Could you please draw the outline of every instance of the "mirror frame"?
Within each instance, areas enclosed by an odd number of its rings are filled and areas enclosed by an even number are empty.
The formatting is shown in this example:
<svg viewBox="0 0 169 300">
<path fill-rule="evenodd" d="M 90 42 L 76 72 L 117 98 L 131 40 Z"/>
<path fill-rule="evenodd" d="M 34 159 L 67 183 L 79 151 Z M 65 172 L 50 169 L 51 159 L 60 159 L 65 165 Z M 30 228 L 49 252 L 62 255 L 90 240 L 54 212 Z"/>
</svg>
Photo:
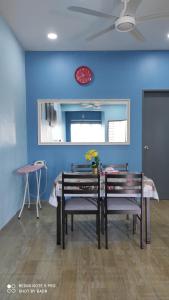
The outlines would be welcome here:
<svg viewBox="0 0 169 300">
<path fill-rule="evenodd" d="M 59 145 L 57 146 L 69 145 L 73 146 L 78 145 L 107 145 L 111 146 L 116 145 L 129 145 L 130 143 L 130 99 L 39 99 L 37 100 L 38 118 L 38 145 Z M 55 102 L 59 104 L 69 104 L 88 103 L 103 102 L 106 104 L 126 104 L 128 108 L 127 117 L 128 122 L 127 125 L 127 142 L 117 142 L 113 143 L 109 142 L 93 142 L 95 143 L 89 142 L 41 142 L 41 104 L 47 103 L 51 103 Z"/>
</svg>

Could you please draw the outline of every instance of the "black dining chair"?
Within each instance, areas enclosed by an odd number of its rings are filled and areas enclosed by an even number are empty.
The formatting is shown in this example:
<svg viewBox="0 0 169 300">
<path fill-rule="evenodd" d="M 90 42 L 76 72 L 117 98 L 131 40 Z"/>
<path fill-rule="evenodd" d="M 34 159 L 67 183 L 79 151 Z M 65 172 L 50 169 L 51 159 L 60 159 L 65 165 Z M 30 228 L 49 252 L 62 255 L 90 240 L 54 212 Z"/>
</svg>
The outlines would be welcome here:
<svg viewBox="0 0 169 300">
<path fill-rule="evenodd" d="M 91 173 L 92 171 L 91 164 L 78 164 L 72 163 L 71 166 L 71 172 L 87 172 Z"/>
<path fill-rule="evenodd" d="M 87 214 L 96 216 L 96 230 L 98 242 L 98 249 L 100 249 L 100 176 L 91 174 L 70 174 L 62 173 L 62 248 L 65 249 L 65 216 L 69 214 L 83 214 L 81 215 Z M 64 199 L 68 197 L 70 198 L 65 201 Z"/>
<path fill-rule="evenodd" d="M 78 172 L 83 173 L 87 172 L 88 173 L 92 173 L 92 171 L 91 164 L 80 164 L 72 163 L 71 166 L 71 172 Z M 74 227 L 74 217 L 72 213 L 71 215 L 71 231 L 73 231 Z M 68 231 L 68 225 L 67 214 L 66 217 L 66 234 Z"/>
<path fill-rule="evenodd" d="M 140 245 L 141 249 L 144 248 L 143 239 L 143 229 L 144 224 L 143 219 L 143 173 L 117 173 L 113 174 L 105 174 L 105 191 L 104 206 L 105 234 L 105 246 L 108 250 L 108 225 L 107 227 L 108 219 L 108 215 L 113 214 L 129 214 L 133 215 L 133 226 L 135 226 L 135 218 L 138 218 L 140 221 Z M 132 232 L 135 233 L 135 227 Z M 139 197 L 139 203 L 138 199 Z"/>
<path fill-rule="evenodd" d="M 114 169 L 114 170 L 128 172 L 128 163 L 124 163 L 110 164 L 112 163 L 106 164 L 102 164 L 101 162 L 101 169 L 103 172 L 106 168 L 110 167 Z M 101 229 L 103 235 L 104 233 L 104 205 L 102 200 L 101 202 Z M 126 219 L 129 220 L 129 215 L 126 215 Z"/>
</svg>

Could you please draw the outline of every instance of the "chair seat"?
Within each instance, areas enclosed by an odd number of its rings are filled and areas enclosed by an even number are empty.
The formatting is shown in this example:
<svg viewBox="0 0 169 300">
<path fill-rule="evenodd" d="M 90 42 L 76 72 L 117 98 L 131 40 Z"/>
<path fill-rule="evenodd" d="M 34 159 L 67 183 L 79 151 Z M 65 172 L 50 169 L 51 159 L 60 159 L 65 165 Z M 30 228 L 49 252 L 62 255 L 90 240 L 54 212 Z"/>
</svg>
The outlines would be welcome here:
<svg viewBox="0 0 169 300">
<path fill-rule="evenodd" d="M 134 200 L 135 199 L 121 198 L 108 198 L 107 201 L 107 209 L 110 211 L 116 211 L 127 212 L 140 214 L 141 212 L 141 210 L 139 206 Z"/>
<path fill-rule="evenodd" d="M 65 211 L 97 211 L 97 203 L 95 199 L 89 198 L 79 198 L 81 197 L 73 198 L 74 197 L 67 199 L 65 202 Z"/>
</svg>

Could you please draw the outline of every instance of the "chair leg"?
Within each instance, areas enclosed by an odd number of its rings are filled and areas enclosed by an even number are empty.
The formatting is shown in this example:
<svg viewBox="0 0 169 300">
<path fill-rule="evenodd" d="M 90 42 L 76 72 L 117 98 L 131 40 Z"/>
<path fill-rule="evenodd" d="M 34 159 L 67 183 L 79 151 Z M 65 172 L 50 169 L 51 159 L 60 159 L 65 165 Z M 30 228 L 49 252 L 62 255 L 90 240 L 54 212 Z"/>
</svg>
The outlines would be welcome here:
<svg viewBox="0 0 169 300">
<path fill-rule="evenodd" d="M 96 213 L 96 235 L 98 235 L 98 215 Z"/>
<path fill-rule="evenodd" d="M 104 205 L 102 200 L 101 205 L 101 233 L 104 234 Z"/>
<path fill-rule="evenodd" d="M 62 212 L 62 249 L 65 249 L 65 213 L 63 209 Z"/>
<path fill-rule="evenodd" d="M 73 233 L 74 226 L 74 222 L 72 221 L 74 221 L 73 217 L 74 219 L 74 215 L 72 213 L 71 216 L 71 230 Z"/>
<path fill-rule="evenodd" d="M 108 235 L 107 222 L 107 213 L 105 213 L 105 248 L 108 249 Z"/>
<path fill-rule="evenodd" d="M 65 229 L 65 233 L 68 234 L 68 216 L 66 212 L 65 217 L 65 225 L 66 223 Z"/>
<path fill-rule="evenodd" d="M 98 249 L 100 249 L 101 248 L 100 243 L 100 211 L 97 216 L 97 230 L 98 244 Z"/>
<path fill-rule="evenodd" d="M 133 215 L 133 234 L 137 233 L 136 232 L 137 218 L 137 216 L 135 215 Z"/>
</svg>

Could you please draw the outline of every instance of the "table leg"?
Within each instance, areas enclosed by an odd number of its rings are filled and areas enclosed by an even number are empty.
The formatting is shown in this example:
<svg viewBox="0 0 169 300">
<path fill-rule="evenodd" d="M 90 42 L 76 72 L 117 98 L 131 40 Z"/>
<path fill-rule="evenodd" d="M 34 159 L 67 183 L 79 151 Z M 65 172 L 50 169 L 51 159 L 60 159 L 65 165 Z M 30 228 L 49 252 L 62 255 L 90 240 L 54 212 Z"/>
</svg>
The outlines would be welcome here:
<svg viewBox="0 0 169 300">
<path fill-rule="evenodd" d="M 151 242 L 151 226 L 150 211 L 150 198 L 145 198 L 145 226 L 146 240 L 146 244 L 150 244 Z"/>
<path fill-rule="evenodd" d="M 56 230 L 57 234 L 56 238 L 57 242 L 57 245 L 61 245 L 61 197 L 57 196 L 57 201 L 58 205 L 56 209 L 56 217 L 57 231 Z"/>
</svg>

